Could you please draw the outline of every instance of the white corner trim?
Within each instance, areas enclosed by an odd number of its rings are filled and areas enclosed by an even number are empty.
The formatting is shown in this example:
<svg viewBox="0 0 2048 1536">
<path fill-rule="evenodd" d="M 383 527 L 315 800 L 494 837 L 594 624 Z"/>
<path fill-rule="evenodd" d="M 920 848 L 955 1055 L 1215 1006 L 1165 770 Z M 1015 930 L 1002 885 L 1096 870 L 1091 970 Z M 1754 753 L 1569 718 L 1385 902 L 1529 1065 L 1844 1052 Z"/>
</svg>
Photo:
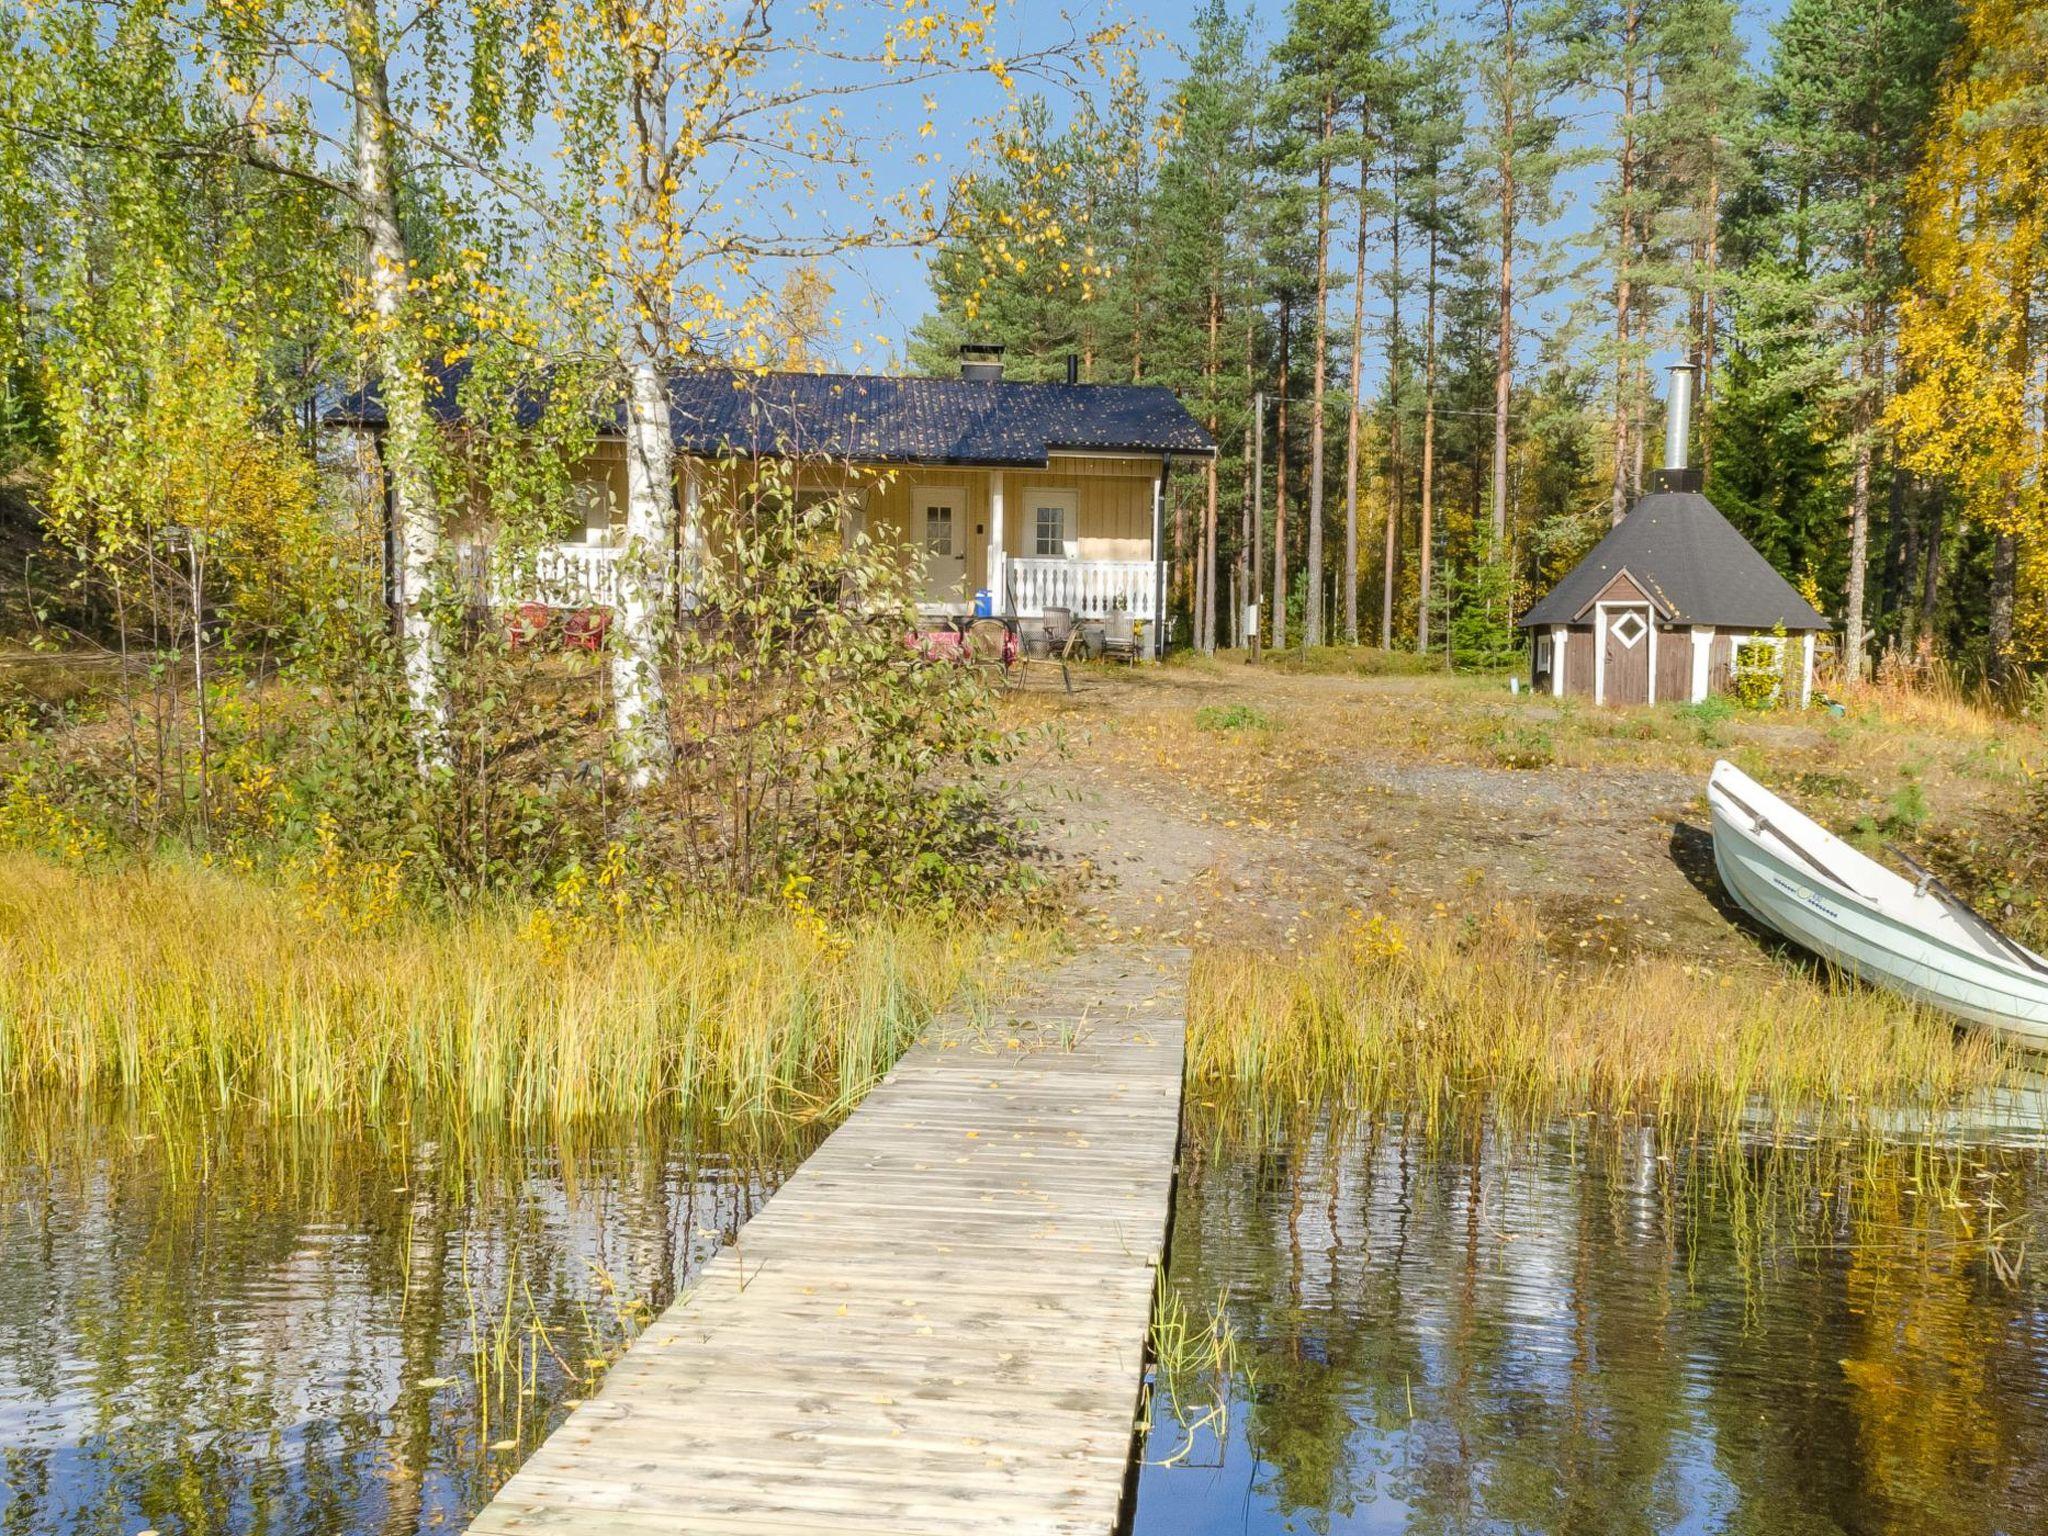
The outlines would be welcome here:
<svg viewBox="0 0 2048 1536">
<path fill-rule="evenodd" d="M 1701 702 L 1706 698 L 1710 681 L 1711 653 L 1715 632 L 1712 626 L 1694 625 L 1690 630 L 1692 648 L 1690 692 L 1690 702 Z"/>
<path fill-rule="evenodd" d="M 1565 677 L 1567 643 L 1570 632 L 1567 625 L 1552 625 L 1552 697 L 1563 697 L 1566 690 Z"/>
</svg>

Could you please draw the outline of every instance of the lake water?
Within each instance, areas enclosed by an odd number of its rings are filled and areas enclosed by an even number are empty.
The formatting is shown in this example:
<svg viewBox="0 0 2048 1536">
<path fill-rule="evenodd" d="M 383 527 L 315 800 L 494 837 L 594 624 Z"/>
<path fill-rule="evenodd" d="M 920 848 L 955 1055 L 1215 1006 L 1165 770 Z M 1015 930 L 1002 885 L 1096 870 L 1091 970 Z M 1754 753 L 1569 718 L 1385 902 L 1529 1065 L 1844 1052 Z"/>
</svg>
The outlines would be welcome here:
<svg viewBox="0 0 2048 1536">
<path fill-rule="evenodd" d="M 1391 1123 L 1247 1138 L 1196 1125 L 1176 1219 L 1170 1275 L 1189 1313 L 1224 1312 L 1237 1343 L 1233 1368 L 1182 1382 L 1182 1420 L 1160 1414 L 1140 1477 L 1135 1536 L 1215 1532 L 2036 1532 L 2048 1530 L 2048 1292 L 2036 1252 L 2048 1235 L 2048 1164 L 2040 1150 L 1871 1143 L 1714 1147 L 1572 1119 L 1527 1136 L 1470 1135 L 1433 1147 Z"/>
<path fill-rule="evenodd" d="M 2039 1261 L 2048 1164 L 2035 1148 L 1860 1143 L 1715 1148 L 1573 1118 L 1514 1138 L 1491 1132 L 1428 1141 L 1392 1121 L 1247 1135 L 1197 1111 L 1190 1125 L 1169 1277 L 1188 1317 L 1221 1309 L 1236 1343 L 1225 1370 L 1177 1370 L 1181 1417 L 1159 1414 L 1139 1477 L 1134 1532 L 2034 1532 L 2048 1523 L 2048 1298 Z M 0 1143 L 0 1530 L 345 1536 L 459 1529 L 638 1325 L 733 1234 L 807 1147 L 763 1133 L 620 1132 L 572 1149 L 219 1127 L 169 1137 L 120 1116 L 15 1115 Z"/>
<path fill-rule="evenodd" d="M 460 1529 L 638 1324 L 734 1232 L 804 1148 L 780 1140 L 633 1131 L 576 1148 L 468 1146 L 456 1141 L 217 1128 L 167 1137 L 117 1116 L 17 1115 L 0 1153 L 0 1529 L 9 1532 L 258 1532 L 308 1536 Z"/>
</svg>

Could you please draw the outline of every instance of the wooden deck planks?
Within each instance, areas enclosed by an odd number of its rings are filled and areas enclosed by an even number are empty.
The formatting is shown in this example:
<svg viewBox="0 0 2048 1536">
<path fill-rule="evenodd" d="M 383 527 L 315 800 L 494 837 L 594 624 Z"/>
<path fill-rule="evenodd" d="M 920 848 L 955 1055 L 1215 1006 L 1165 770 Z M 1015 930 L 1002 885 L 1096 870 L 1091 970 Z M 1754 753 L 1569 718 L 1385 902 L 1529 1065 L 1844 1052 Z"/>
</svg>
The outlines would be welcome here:
<svg viewBox="0 0 2048 1536">
<path fill-rule="evenodd" d="M 1109 1536 L 1120 1514 L 1155 1278 L 1169 1218 L 1180 1115 L 1183 1042 L 1180 978 L 1122 951 L 1100 951 L 1073 959 L 996 1022 L 941 1021 L 710 1264 L 474 1520 L 473 1535 L 689 1536 L 951 1536 L 964 1531 L 1032 1536 Z"/>
</svg>

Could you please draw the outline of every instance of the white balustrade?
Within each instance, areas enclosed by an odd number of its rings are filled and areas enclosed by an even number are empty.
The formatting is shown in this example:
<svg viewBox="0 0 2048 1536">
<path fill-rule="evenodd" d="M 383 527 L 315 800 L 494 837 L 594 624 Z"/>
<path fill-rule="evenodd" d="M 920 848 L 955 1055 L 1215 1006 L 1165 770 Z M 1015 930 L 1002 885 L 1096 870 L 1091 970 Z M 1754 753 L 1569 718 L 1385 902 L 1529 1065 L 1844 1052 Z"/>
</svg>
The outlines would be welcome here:
<svg viewBox="0 0 2048 1536">
<path fill-rule="evenodd" d="M 461 549 L 461 569 L 465 582 L 492 607 L 510 607 L 534 601 L 552 607 L 614 606 L 617 601 L 617 563 L 621 553 L 617 547 L 582 544 L 550 544 L 531 551 L 516 552 L 471 543 Z"/>
<path fill-rule="evenodd" d="M 1011 557 L 1006 562 L 1010 611 L 1021 617 L 1041 617 L 1047 608 L 1066 607 L 1082 618 L 1102 619 L 1119 610 L 1148 621 L 1155 618 L 1161 566 L 1153 561 L 1117 561 Z"/>
</svg>

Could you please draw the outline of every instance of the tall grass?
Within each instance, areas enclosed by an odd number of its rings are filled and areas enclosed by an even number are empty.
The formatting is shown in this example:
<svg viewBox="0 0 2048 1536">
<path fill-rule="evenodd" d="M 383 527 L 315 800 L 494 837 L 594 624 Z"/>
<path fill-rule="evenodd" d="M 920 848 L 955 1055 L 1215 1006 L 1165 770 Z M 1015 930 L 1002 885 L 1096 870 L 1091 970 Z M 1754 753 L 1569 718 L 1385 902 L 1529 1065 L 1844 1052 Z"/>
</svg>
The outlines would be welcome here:
<svg viewBox="0 0 2048 1536">
<path fill-rule="evenodd" d="M 1439 1122 L 1478 1104 L 1525 1116 L 1584 1108 L 1661 1116 L 1696 1115 L 1724 1123 L 1759 1112 L 1772 1119 L 1855 1118 L 1877 1109 L 1936 1106 L 2011 1080 L 2017 1066 L 2013 1054 L 1887 994 L 1802 973 L 1714 975 L 1668 957 L 1595 968 L 1556 961 L 1520 914 L 1504 910 L 1475 925 L 1442 923 L 1408 935 L 1376 918 L 1301 955 L 1281 956 L 1218 947 L 1197 954 L 1190 979 L 1190 1074 L 1202 1091 L 1240 1093 L 1269 1106 L 1340 1100 L 1368 1110 L 1401 1108 Z"/>
<path fill-rule="evenodd" d="M 889 1066 L 933 1014 L 962 988 L 988 984 L 1033 936 L 909 918 L 830 926 L 810 911 L 681 917 L 562 933 L 509 908 L 447 919 L 393 917 L 367 933 L 301 909 L 288 891 L 184 864 L 95 875 L 15 854 L 0 857 L 0 1083 L 9 1091 L 122 1092 L 144 1108 L 367 1119 L 414 1108 L 528 1124 L 666 1111 L 817 1113 L 839 1109 Z"/>
</svg>

